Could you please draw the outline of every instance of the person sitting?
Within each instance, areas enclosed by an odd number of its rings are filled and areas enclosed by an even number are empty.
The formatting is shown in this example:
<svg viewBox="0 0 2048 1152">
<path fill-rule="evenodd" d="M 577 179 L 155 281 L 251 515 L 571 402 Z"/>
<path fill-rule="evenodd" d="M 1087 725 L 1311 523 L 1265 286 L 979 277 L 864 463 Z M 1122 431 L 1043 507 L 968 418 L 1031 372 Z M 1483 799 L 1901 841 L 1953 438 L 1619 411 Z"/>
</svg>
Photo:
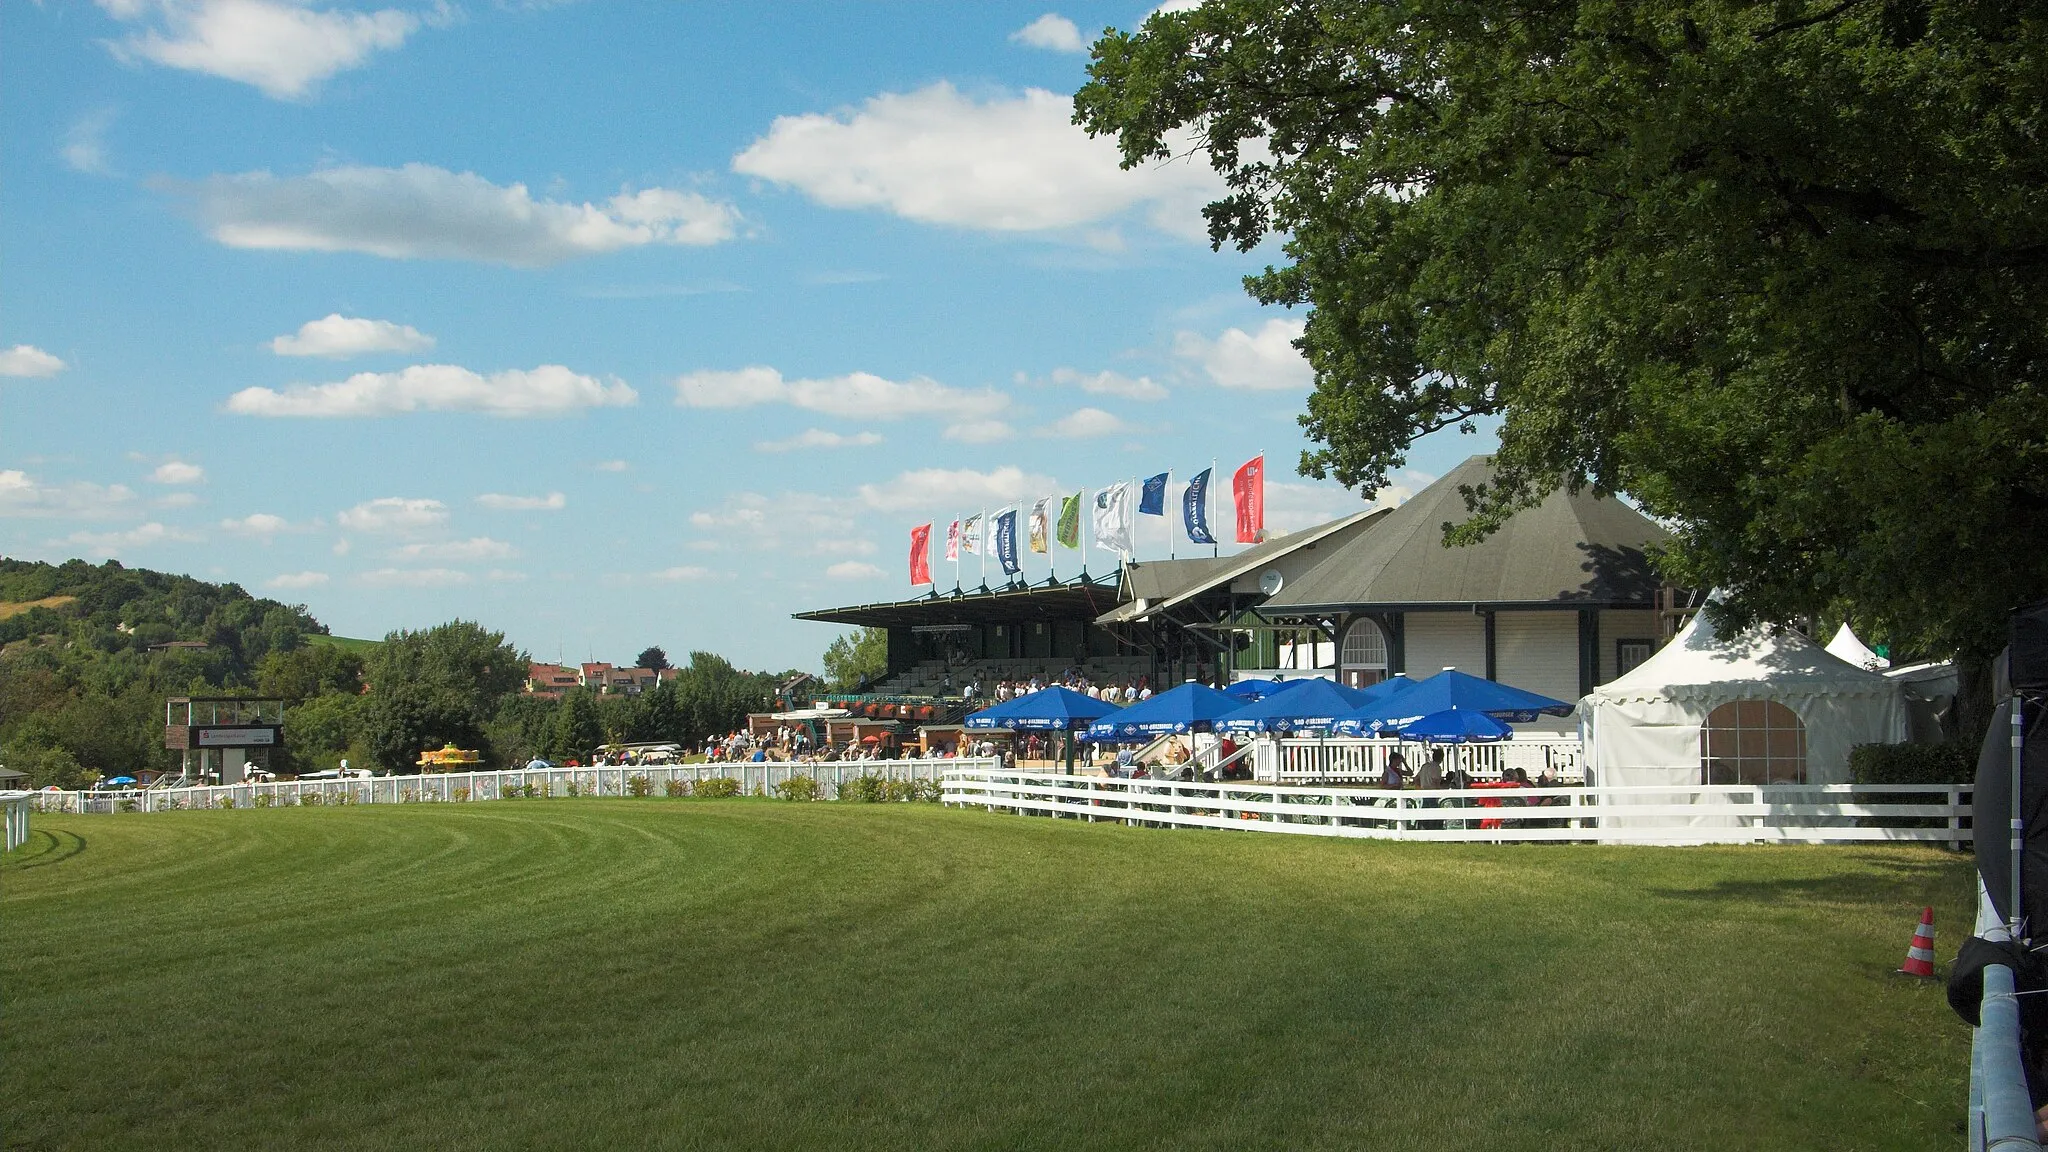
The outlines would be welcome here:
<svg viewBox="0 0 2048 1152">
<path fill-rule="evenodd" d="M 1398 791 L 1404 789 L 1407 777 L 1405 758 L 1401 752 L 1396 750 L 1387 757 L 1382 775 L 1382 788 L 1391 791 Z"/>
</svg>

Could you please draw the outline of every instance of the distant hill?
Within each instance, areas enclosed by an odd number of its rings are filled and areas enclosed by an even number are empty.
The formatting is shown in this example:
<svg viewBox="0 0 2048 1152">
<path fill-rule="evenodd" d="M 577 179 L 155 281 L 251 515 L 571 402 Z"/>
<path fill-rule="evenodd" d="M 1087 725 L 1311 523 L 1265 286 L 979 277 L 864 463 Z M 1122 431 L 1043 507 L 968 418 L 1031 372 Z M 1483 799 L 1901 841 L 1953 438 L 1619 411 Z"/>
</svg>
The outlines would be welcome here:
<svg viewBox="0 0 2048 1152">
<path fill-rule="evenodd" d="M 383 640 L 353 638 L 328 635 L 312 635 L 307 637 L 308 643 L 329 645 L 367 657 L 383 645 Z"/>
</svg>

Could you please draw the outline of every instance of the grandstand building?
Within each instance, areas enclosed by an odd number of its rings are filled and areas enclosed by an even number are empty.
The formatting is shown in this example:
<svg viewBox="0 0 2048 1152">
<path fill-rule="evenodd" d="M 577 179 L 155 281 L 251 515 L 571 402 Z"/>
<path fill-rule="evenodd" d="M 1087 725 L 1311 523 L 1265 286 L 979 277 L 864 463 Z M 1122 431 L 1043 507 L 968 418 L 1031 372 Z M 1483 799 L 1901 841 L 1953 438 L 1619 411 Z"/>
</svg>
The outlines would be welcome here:
<svg viewBox="0 0 2048 1152">
<path fill-rule="evenodd" d="M 1646 551 L 1667 537 L 1666 531 L 1617 499 L 1559 489 L 1476 546 L 1447 547 L 1441 526 L 1467 518 L 1460 489 L 1488 481 L 1492 458 L 1476 455 L 1394 510 L 1362 511 L 1222 557 L 1128 562 L 1116 577 L 938 592 L 912 599 L 799 613 L 796 618 L 884 629 L 888 638 L 887 674 L 870 695 L 909 701 L 956 696 L 967 684 L 1050 677 L 1075 668 L 1095 683 L 1146 680 L 1156 688 L 1194 678 L 1219 683 L 1253 675 L 1321 675 L 1361 686 L 1404 671 L 1422 677 L 1449 666 L 1563 699 L 1574 699 L 1647 658 L 1667 632 L 1658 610 L 1660 583 L 1651 572 Z"/>
</svg>

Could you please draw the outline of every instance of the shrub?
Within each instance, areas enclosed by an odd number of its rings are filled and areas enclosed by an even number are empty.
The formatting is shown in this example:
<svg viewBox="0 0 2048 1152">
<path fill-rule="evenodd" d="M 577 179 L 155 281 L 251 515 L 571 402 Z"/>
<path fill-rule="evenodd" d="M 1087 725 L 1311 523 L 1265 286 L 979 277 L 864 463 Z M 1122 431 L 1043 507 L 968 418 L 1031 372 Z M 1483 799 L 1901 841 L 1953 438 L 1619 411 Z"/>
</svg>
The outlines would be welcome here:
<svg viewBox="0 0 2048 1152">
<path fill-rule="evenodd" d="M 914 781 L 889 779 L 884 781 L 883 794 L 885 801 L 893 803 L 907 802 L 915 798 L 916 788 Z"/>
<path fill-rule="evenodd" d="M 234 796 L 224 796 L 220 798 L 219 804 L 219 808 L 231 810 L 237 807 Z"/>
<path fill-rule="evenodd" d="M 1971 782 L 1975 777 L 1976 757 L 1974 750 L 1959 741 L 1940 744 L 1868 744 L 1854 746 L 1850 756 L 1851 782 L 1861 784 L 1951 784 Z"/>
<path fill-rule="evenodd" d="M 913 781 L 911 800 L 930 803 L 939 803 L 943 796 L 943 782 L 935 777 Z"/>
<path fill-rule="evenodd" d="M 122 799 L 117 802 L 118 811 L 123 812 L 134 812 L 137 808 L 137 804 L 135 800 L 131 799 Z"/>
<path fill-rule="evenodd" d="M 628 795 L 641 798 L 647 797 L 651 793 L 652 787 L 651 782 L 647 776 L 635 774 L 627 779 L 626 788 Z"/>
<path fill-rule="evenodd" d="M 793 801 L 813 801 L 817 799 L 818 791 L 817 783 L 812 777 L 796 775 L 776 785 L 774 791 L 782 799 Z"/>
<path fill-rule="evenodd" d="M 577 797 L 582 795 L 582 788 L 578 781 L 573 778 L 566 783 L 566 794 L 570 797 Z"/>
<path fill-rule="evenodd" d="M 419 792 L 413 788 L 409 787 L 402 790 L 400 796 L 401 803 L 408 803 L 417 802 L 420 797 Z"/>
<path fill-rule="evenodd" d="M 323 795 L 317 791 L 312 793 L 302 793 L 299 798 L 299 804 L 302 806 L 319 806 L 323 801 Z"/>
<path fill-rule="evenodd" d="M 269 808 L 275 805 L 277 797 L 271 793 L 259 793 L 253 797 L 253 806 L 260 808 Z"/>
<path fill-rule="evenodd" d="M 664 795 L 671 798 L 679 798 L 689 795 L 689 786 L 687 781 L 673 778 L 665 782 L 663 786 Z"/>
<path fill-rule="evenodd" d="M 719 777 L 702 780 L 695 785 L 694 794 L 701 798 L 731 798 L 741 795 L 741 787 L 739 781 L 729 778 Z"/>
<path fill-rule="evenodd" d="M 347 788 L 336 793 L 333 798 L 333 803 L 337 805 L 349 805 L 356 802 L 354 793 L 352 788 Z"/>
<path fill-rule="evenodd" d="M 453 800 L 457 802 L 464 802 L 469 800 L 471 796 L 471 790 L 467 788 L 457 788 L 452 792 Z"/>
<path fill-rule="evenodd" d="M 886 782 L 880 777 L 871 775 L 863 775 L 852 779 L 841 782 L 838 795 L 840 800 L 861 803 L 881 803 L 887 796 Z"/>
</svg>

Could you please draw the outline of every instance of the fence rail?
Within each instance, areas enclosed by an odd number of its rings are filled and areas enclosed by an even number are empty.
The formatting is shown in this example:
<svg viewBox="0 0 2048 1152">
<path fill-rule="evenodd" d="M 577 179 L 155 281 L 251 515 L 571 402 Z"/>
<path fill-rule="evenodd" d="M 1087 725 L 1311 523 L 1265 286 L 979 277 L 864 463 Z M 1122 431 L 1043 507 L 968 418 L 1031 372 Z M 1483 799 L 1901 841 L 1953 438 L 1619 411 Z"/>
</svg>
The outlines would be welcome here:
<svg viewBox="0 0 2048 1152">
<path fill-rule="evenodd" d="M 943 801 L 951 805 L 1157 826 L 1202 827 L 1306 835 L 1456 842 L 1586 841 L 1647 844 L 1884 841 L 1939 842 L 1959 847 L 1972 839 L 1967 786 L 1891 785 L 1572 787 L 1486 791 L 1430 791 L 1113 779 L 957 765 L 944 770 Z"/>
<path fill-rule="evenodd" d="M 231 807 L 479 801 L 519 795 L 585 796 L 628 796 L 641 780 L 648 794 L 663 795 L 673 783 L 692 789 L 707 779 L 734 779 L 742 794 L 770 793 L 789 779 L 801 777 L 815 781 L 820 799 L 838 799 L 843 783 L 868 775 L 894 781 L 936 780 L 947 766 L 996 767 L 994 760 L 910 760 L 885 761 L 725 763 L 588 767 L 410 775 L 110 791 L 47 791 L 27 794 L 37 811 L 100 813 Z"/>
<path fill-rule="evenodd" d="M 1401 740 L 1383 739 L 1287 737 L 1274 742 L 1256 741 L 1255 775 L 1260 781 L 1284 783 L 1378 782 L 1382 777 L 1389 757 L 1399 751 L 1411 771 L 1435 750 L 1433 746 Z M 1582 782 L 1581 742 L 1576 735 L 1518 734 L 1514 739 L 1495 743 L 1477 743 L 1449 749 L 1446 767 L 1462 767 L 1474 780 L 1498 780 L 1504 770 L 1520 768 L 1533 777 L 1547 771 L 1563 782 Z"/>
<path fill-rule="evenodd" d="M 29 820 L 36 793 L 26 791 L 0 791 L 0 807 L 4 807 L 5 851 L 11 852 L 27 841 L 29 834 Z"/>
</svg>

